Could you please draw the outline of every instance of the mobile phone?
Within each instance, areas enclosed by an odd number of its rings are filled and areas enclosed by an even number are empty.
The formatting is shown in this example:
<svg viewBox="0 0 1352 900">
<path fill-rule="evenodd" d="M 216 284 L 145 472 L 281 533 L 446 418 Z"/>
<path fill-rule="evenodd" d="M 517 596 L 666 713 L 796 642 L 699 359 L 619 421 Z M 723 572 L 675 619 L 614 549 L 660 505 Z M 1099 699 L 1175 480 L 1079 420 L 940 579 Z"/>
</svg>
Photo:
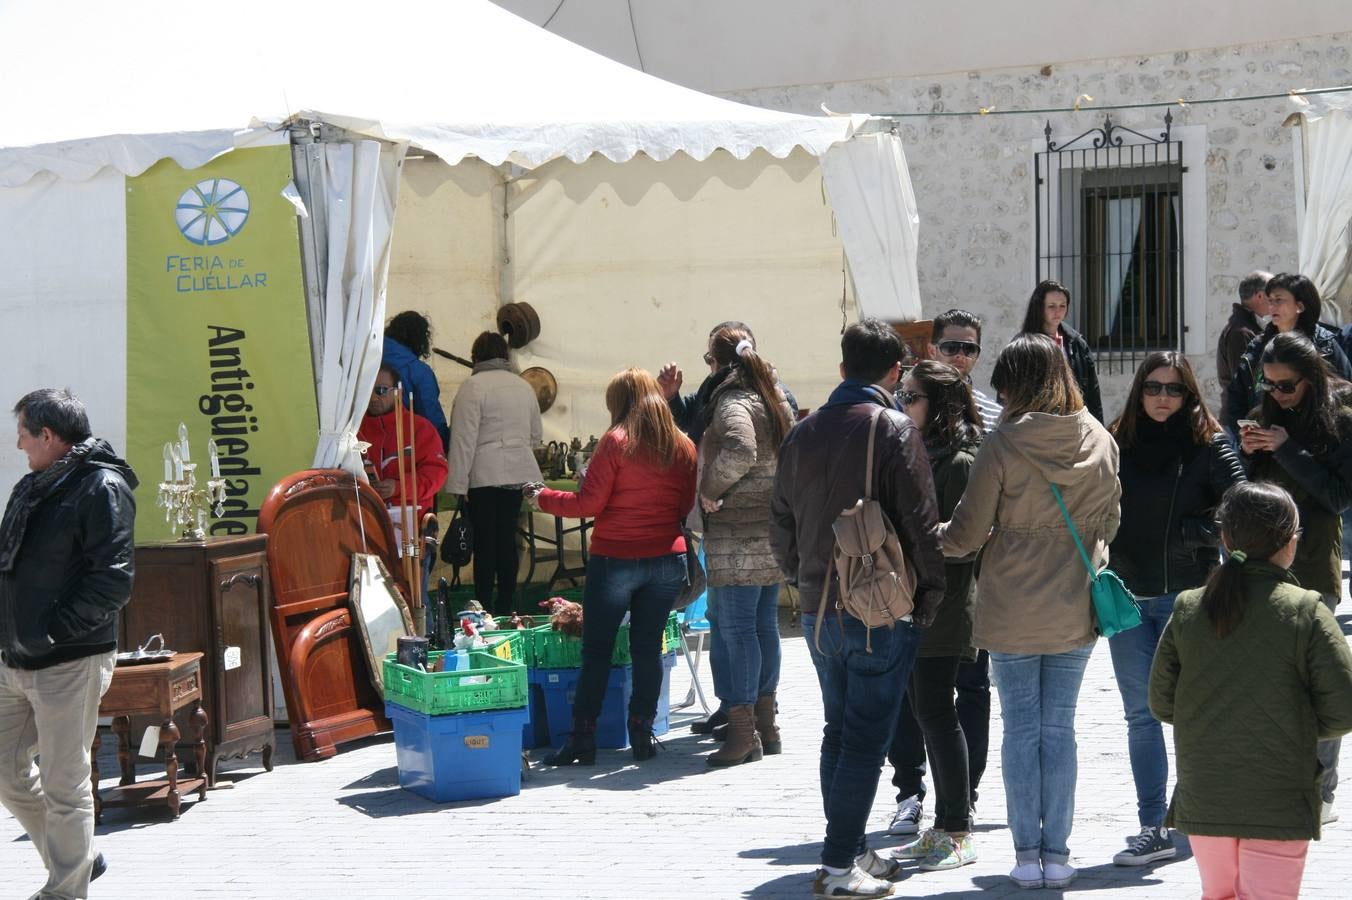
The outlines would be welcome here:
<svg viewBox="0 0 1352 900">
<path fill-rule="evenodd" d="M 1262 427 L 1258 421 L 1250 419 L 1238 419 L 1237 424 L 1240 429 L 1249 428 L 1260 428 Z"/>
</svg>

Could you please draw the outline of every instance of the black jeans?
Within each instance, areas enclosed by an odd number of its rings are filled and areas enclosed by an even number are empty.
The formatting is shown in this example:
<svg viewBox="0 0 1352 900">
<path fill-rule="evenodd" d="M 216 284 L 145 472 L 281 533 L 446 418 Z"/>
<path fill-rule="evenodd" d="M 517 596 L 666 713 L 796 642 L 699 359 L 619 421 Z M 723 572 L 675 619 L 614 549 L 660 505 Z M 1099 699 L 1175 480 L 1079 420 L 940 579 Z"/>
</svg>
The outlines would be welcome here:
<svg viewBox="0 0 1352 900">
<path fill-rule="evenodd" d="M 516 535 L 523 498 L 520 488 L 492 487 L 469 488 L 467 513 L 474 529 L 473 568 L 475 599 L 486 609 L 497 615 L 511 615 L 513 610 L 519 563 Z M 493 598 L 495 581 L 497 588 L 496 603 Z"/>
<path fill-rule="evenodd" d="M 588 559 L 583 605 L 582 667 L 574 699 L 573 714 L 575 720 L 594 720 L 601 714 L 617 634 L 627 612 L 629 616 L 633 687 L 628 715 L 649 720 L 655 718 L 663 676 L 661 653 L 663 634 L 670 611 L 687 578 L 685 555 L 680 553 L 639 559 L 624 559 L 593 554 Z"/>
<path fill-rule="evenodd" d="M 936 784 L 935 827 L 947 832 L 966 832 L 970 830 L 967 746 L 954 704 L 954 689 L 960 658 L 956 656 L 920 658 L 916 660 L 907 688 L 907 701 L 902 707 L 889 756 L 898 755 L 898 750 L 910 759 L 893 759 L 893 765 L 897 767 L 894 782 L 904 773 L 918 783 L 923 776 L 926 750 L 933 770 Z M 917 746 L 919 765 L 914 765 Z M 914 790 L 900 798 L 922 792 Z"/>
<path fill-rule="evenodd" d="M 970 801 L 974 805 L 978 797 L 978 786 L 988 763 L 990 704 L 989 651 L 980 650 L 976 661 L 960 661 L 956 678 L 956 712 L 967 748 Z M 892 782 L 897 791 L 897 803 L 916 795 L 923 801 L 927 791 L 924 779 L 927 771 L 925 745 L 922 732 L 910 710 L 909 703 L 904 705 L 895 738 L 889 750 L 888 759 L 894 770 Z"/>
</svg>

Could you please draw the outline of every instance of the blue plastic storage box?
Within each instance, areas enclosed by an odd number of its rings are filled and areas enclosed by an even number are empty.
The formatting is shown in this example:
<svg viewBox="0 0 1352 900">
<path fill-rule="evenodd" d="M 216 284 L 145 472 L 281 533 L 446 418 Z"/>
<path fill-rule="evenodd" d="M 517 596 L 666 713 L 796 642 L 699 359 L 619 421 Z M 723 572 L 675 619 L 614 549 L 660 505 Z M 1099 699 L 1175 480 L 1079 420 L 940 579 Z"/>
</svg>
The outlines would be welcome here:
<svg viewBox="0 0 1352 900">
<path fill-rule="evenodd" d="M 561 746 L 572 726 L 572 709 L 581 668 L 565 669 L 536 669 L 529 672 L 533 700 L 538 688 L 542 696 L 548 739 L 551 746 Z M 612 666 L 596 730 L 597 747 L 605 749 L 618 749 L 629 745 L 627 727 L 629 703 L 632 695 L 632 666 Z M 675 652 L 663 656 L 663 677 L 653 729 L 655 735 L 668 733 L 670 712 L 670 676 L 676 662 Z M 538 729 L 534 732 L 537 742 L 545 733 Z"/>
<path fill-rule="evenodd" d="M 522 728 L 528 717 L 527 708 L 431 716 L 387 702 L 386 715 L 393 721 L 400 786 L 435 802 L 445 802 L 513 796 L 520 793 Z"/>
</svg>

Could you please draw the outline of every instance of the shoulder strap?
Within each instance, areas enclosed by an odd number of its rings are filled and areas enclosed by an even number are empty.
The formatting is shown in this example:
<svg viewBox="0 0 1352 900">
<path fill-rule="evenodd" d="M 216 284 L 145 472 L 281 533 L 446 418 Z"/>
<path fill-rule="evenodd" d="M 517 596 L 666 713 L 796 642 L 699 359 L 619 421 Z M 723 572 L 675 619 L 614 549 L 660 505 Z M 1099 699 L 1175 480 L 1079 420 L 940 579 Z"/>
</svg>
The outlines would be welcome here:
<svg viewBox="0 0 1352 900">
<path fill-rule="evenodd" d="M 1074 540 L 1080 555 L 1092 579 L 1097 579 L 1098 574 L 1082 543 L 1081 539 L 1064 503 L 1060 492 L 1055 483 L 1048 483 Z"/>
<path fill-rule="evenodd" d="M 866 500 L 874 500 L 872 486 L 874 450 L 877 429 L 879 420 L 884 410 L 880 405 L 873 410 L 866 456 L 866 478 L 864 494 Z"/>
</svg>

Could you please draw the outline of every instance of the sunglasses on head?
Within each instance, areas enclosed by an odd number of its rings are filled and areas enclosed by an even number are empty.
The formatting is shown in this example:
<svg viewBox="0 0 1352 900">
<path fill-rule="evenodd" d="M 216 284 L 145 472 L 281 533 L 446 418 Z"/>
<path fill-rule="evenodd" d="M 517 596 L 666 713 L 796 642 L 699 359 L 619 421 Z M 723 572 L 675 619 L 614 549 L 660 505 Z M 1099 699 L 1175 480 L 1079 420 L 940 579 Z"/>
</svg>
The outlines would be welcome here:
<svg viewBox="0 0 1352 900">
<path fill-rule="evenodd" d="M 928 396 L 916 391 L 901 391 L 898 395 L 903 406 L 909 406 L 914 404 L 920 399 L 928 399 Z"/>
<path fill-rule="evenodd" d="M 1258 390 L 1264 392 L 1271 392 L 1275 391 L 1287 395 L 1291 395 L 1295 393 L 1303 379 L 1298 379 L 1294 381 L 1284 381 L 1274 382 L 1263 380 L 1257 386 Z"/>
<path fill-rule="evenodd" d="M 938 348 L 941 354 L 948 356 L 978 357 L 981 352 L 980 344 L 972 341 L 946 340 L 938 343 Z"/>
<path fill-rule="evenodd" d="M 1170 398 L 1181 398 L 1188 395 L 1188 389 L 1181 383 L 1164 383 L 1152 380 L 1148 380 L 1143 383 L 1143 393 L 1148 396 L 1158 396 L 1165 392 Z"/>
<path fill-rule="evenodd" d="M 396 386 L 375 386 L 373 392 L 378 396 L 385 396 L 396 391 Z"/>
</svg>

